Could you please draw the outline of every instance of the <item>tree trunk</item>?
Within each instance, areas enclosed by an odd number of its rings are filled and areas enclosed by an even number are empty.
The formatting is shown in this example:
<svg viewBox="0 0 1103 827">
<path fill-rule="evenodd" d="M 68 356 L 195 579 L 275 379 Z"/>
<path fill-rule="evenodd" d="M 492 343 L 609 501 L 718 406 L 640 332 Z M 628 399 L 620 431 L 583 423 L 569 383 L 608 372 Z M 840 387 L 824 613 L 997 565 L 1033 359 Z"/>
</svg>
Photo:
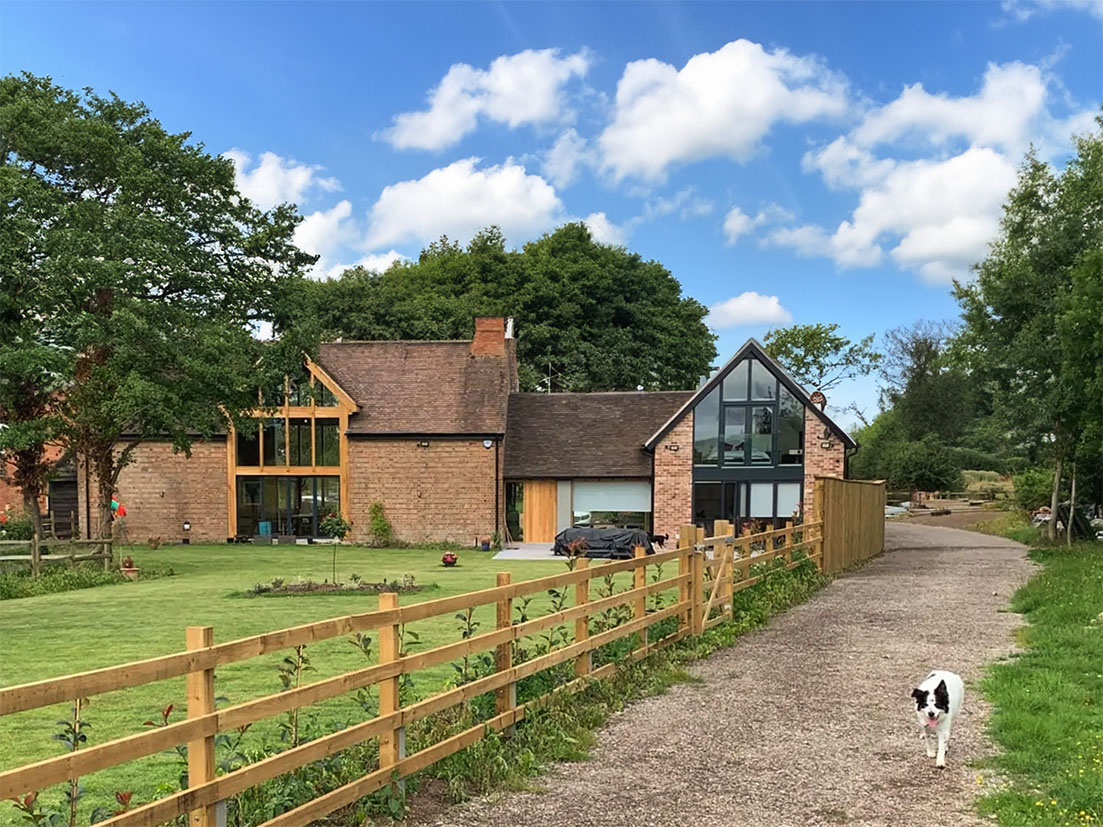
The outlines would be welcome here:
<svg viewBox="0 0 1103 827">
<path fill-rule="evenodd" d="M 1072 465 L 1071 480 L 1070 505 L 1069 515 L 1066 526 L 1067 545 L 1071 547 L 1073 539 L 1073 525 L 1076 501 L 1076 465 L 1074 461 Z"/>
<path fill-rule="evenodd" d="M 97 496 L 97 511 L 99 518 L 99 525 L 96 539 L 108 540 L 112 538 L 113 521 L 112 517 L 111 502 L 114 492 L 114 468 L 112 447 L 97 446 L 97 450 L 94 451 L 91 466 L 96 478 Z"/>
<path fill-rule="evenodd" d="M 1051 497 L 1051 511 L 1047 534 L 1048 538 L 1052 541 L 1055 541 L 1057 537 L 1057 524 L 1058 516 L 1057 512 L 1059 501 L 1059 493 L 1062 474 L 1063 457 L 1058 454 L 1055 470 L 1053 487 Z"/>
<path fill-rule="evenodd" d="M 40 559 L 43 535 L 42 528 L 42 517 L 39 505 L 39 491 L 29 484 L 22 489 L 25 511 L 30 517 L 33 528 L 33 534 L 31 550 L 31 570 L 32 578 L 38 578 L 41 566 Z"/>
</svg>

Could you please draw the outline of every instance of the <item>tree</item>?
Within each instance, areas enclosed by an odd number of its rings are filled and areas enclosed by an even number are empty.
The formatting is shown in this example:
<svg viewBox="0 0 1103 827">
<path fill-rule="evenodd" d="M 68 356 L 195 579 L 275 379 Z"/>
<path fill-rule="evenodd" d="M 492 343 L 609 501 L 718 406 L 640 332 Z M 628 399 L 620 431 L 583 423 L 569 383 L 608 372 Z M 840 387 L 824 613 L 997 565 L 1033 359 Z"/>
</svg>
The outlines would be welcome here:
<svg viewBox="0 0 1103 827">
<path fill-rule="evenodd" d="M 764 344 L 767 352 L 781 363 L 801 384 L 822 391 L 828 390 L 846 380 L 871 374 L 881 362 L 882 355 L 873 348 L 874 337 L 872 333 L 856 343 L 837 333 L 839 324 L 796 325 L 772 330 L 765 335 Z"/>
<path fill-rule="evenodd" d="M 985 260 L 976 267 L 976 282 L 954 286 L 965 324 L 960 339 L 974 374 L 993 388 L 994 412 L 1007 432 L 1038 455 L 1047 456 L 1054 468 L 1051 504 L 1055 513 L 1064 469 L 1078 457 L 1091 457 L 1098 468 L 1100 456 L 1099 364 L 1103 359 L 1103 343 L 1098 333 L 1101 305 L 1098 291 L 1100 252 L 1103 241 L 1103 128 L 1076 140 L 1077 152 L 1060 175 L 1029 152 L 1004 209 L 1000 231 Z M 1050 537 L 1055 535 L 1055 521 L 1050 520 Z"/>
<path fill-rule="evenodd" d="M 326 338 L 377 339 L 451 339 L 471 337 L 475 315 L 499 315 L 515 317 L 520 381 L 523 390 L 570 391 L 685 389 L 695 387 L 699 376 L 707 374 L 715 357 L 714 338 L 703 321 L 708 309 L 696 301 L 682 296 L 680 284 L 665 267 L 620 248 L 595 242 L 584 224 L 568 224 L 515 251 L 508 251 L 500 231 L 494 227 L 481 231 L 465 249 L 445 238 L 426 247 L 416 262 L 395 265 L 380 275 L 353 268 L 336 280 L 313 285 L 312 309 Z"/>
<path fill-rule="evenodd" d="M 236 191 L 231 162 L 209 155 L 186 134 L 169 134 L 143 104 L 62 89 L 47 78 L 26 75 L 0 78 L 0 125 L 5 221 L 14 220 L 25 231 L 5 236 L 5 251 L 19 264 L 8 274 L 22 299 L 14 308 L 14 326 L 26 329 L 31 319 L 39 332 L 13 359 L 29 355 L 38 344 L 48 348 L 61 382 L 45 421 L 54 435 L 87 464 L 97 486 L 101 533 L 110 531 L 110 502 L 119 475 L 139 443 L 150 438 L 170 440 L 175 449 L 187 452 L 193 439 L 213 434 L 257 406 L 256 389 L 289 371 L 311 344 L 301 331 L 287 329 L 278 343 L 265 345 L 250 335 L 255 323 L 289 318 L 287 302 L 313 258 L 296 249 L 290 240 L 299 218 L 289 204 L 262 213 Z M 39 379 L 36 392 L 50 391 Z"/>
<path fill-rule="evenodd" d="M 880 370 L 884 385 L 881 392 L 882 404 L 895 409 L 902 436 L 909 440 L 918 440 L 930 435 L 935 437 L 944 445 L 956 444 L 970 423 L 973 411 L 973 387 L 967 372 L 949 358 L 948 346 L 952 329 L 944 322 L 919 321 L 911 325 L 892 329 L 885 334 L 885 353 Z"/>
</svg>

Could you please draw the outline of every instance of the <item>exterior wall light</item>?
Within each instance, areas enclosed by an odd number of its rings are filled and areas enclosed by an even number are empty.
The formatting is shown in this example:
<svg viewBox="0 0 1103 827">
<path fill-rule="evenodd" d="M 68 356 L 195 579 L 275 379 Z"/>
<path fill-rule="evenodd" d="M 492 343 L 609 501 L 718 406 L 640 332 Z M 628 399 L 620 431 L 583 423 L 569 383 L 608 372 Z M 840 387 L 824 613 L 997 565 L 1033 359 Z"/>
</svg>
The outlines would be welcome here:
<svg viewBox="0 0 1103 827">
<path fill-rule="evenodd" d="M 667 444 L 665 447 L 666 450 L 673 452 L 677 452 L 680 446 L 677 444 Z"/>
<path fill-rule="evenodd" d="M 430 443 L 424 440 L 417 443 L 417 447 L 422 448 L 428 448 Z"/>
<path fill-rule="evenodd" d="M 191 529 L 191 524 L 189 520 L 185 520 L 182 525 L 184 536 L 181 541 L 183 545 L 190 545 L 190 538 L 188 534 Z"/>
</svg>

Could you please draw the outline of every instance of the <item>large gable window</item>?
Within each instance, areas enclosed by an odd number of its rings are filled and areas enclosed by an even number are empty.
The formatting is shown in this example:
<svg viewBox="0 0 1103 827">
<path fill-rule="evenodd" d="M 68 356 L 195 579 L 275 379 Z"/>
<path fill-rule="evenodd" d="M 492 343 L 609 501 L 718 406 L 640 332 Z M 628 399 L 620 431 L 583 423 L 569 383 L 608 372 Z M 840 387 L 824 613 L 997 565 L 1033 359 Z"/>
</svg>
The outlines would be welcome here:
<svg viewBox="0 0 1103 827">
<path fill-rule="evenodd" d="M 782 386 L 772 372 L 756 358 L 748 358 L 741 361 L 723 378 L 722 382 L 701 400 L 694 409 L 694 464 L 700 466 L 716 466 L 727 468 L 801 463 L 803 408 L 800 402 Z M 801 422 L 797 424 L 798 411 Z"/>
</svg>

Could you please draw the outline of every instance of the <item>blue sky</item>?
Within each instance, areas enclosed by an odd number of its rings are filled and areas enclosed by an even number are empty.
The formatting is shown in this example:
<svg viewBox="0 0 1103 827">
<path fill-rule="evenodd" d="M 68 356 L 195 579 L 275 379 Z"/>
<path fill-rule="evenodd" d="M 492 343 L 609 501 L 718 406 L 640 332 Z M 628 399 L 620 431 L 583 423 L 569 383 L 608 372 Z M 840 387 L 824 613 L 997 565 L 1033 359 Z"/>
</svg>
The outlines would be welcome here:
<svg viewBox="0 0 1103 827">
<path fill-rule="evenodd" d="M 586 220 L 596 236 L 665 263 L 691 295 L 710 307 L 721 363 L 745 339 L 786 323 L 836 322 L 854 338 L 916 321 L 957 316 L 949 282 L 965 277 L 994 234 L 1003 197 L 1028 144 L 1059 165 L 1068 155 L 1071 133 L 1087 131 L 1103 97 L 1103 0 L 1010 0 L 1006 2 L 550 3 L 5 3 L 0 8 L 0 70 L 47 74 L 70 88 L 88 86 L 146 102 L 165 125 L 235 159 L 242 189 L 264 207 L 288 199 L 306 216 L 298 241 L 321 258 L 315 276 L 324 277 L 356 263 L 380 267 L 444 233 L 465 242 L 478 227 L 497 222 L 515 246 L 568 220 Z M 875 410 L 876 382 L 869 378 L 835 390 L 829 402 Z"/>
</svg>

